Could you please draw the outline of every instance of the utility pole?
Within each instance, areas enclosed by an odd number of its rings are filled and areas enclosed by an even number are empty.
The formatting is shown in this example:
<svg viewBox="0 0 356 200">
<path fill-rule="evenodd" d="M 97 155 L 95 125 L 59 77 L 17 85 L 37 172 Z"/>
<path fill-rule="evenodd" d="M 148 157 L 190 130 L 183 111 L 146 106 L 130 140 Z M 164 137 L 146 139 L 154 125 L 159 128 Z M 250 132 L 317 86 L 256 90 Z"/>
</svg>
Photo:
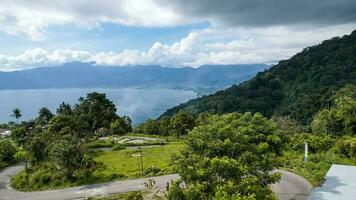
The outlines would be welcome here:
<svg viewBox="0 0 356 200">
<path fill-rule="evenodd" d="M 304 145 L 305 143 L 305 148 L 304 159 L 305 164 L 308 160 L 308 143 L 305 141 Z"/>
</svg>

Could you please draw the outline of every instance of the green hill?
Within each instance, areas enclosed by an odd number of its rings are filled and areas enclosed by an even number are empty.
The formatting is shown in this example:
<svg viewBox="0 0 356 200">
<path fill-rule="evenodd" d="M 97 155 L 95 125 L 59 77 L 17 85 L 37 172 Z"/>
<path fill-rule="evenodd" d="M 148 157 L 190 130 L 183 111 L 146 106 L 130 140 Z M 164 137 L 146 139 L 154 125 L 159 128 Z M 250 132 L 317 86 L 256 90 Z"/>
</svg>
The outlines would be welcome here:
<svg viewBox="0 0 356 200">
<path fill-rule="evenodd" d="M 281 61 L 276 65 L 266 71 L 258 73 L 255 77 L 250 80 L 211 95 L 195 99 L 167 110 L 162 116 L 170 116 L 180 111 L 184 111 L 189 112 L 195 115 L 204 112 L 217 113 L 240 112 L 259 112 L 268 117 L 275 115 L 289 115 L 293 118 L 303 123 L 309 123 L 313 115 L 321 109 L 330 106 L 330 98 L 336 90 L 349 83 L 356 84 L 356 30 L 350 34 L 342 37 L 337 37 L 324 41 L 318 45 L 306 48 L 301 52 L 289 59 Z"/>
</svg>

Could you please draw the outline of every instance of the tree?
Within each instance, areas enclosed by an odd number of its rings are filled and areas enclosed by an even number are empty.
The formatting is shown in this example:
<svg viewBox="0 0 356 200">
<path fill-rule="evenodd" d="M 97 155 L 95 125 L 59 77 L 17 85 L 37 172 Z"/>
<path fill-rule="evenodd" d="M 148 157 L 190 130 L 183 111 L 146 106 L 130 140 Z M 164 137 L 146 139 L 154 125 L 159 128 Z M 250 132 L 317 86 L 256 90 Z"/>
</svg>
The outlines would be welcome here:
<svg viewBox="0 0 356 200">
<path fill-rule="evenodd" d="M 38 135 L 40 136 L 35 136 L 31 138 L 25 146 L 25 148 L 27 151 L 29 155 L 29 158 L 31 162 L 31 164 L 35 164 L 39 163 L 44 160 L 47 156 L 47 144 L 44 137 L 41 136 L 43 135 Z"/>
<path fill-rule="evenodd" d="M 173 116 L 171 120 L 171 125 L 173 134 L 177 136 L 179 136 L 186 135 L 195 125 L 195 121 L 192 115 L 189 114 L 185 112 L 179 112 L 179 113 Z"/>
<path fill-rule="evenodd" d="M 110 130 L 111 134 L 118 135 L 124 135 L 132 131 L 131 123 L 131 119 L 129 117 L 125 116 L 124 117 L 120 117 L 113 121 L 110 126 Z"/>
<path fill-rule="evenodd" d="M 47 124 L 54 115 L 52 113 L 48 108 L 44 107 L 42 107 L 39 111 L 38 115 L 39 113 L 39 115 L 37 119 L 37 123 L 38 121 L 39 123 L 44 125 Z"/>
<path fill-rule="evenodd" d="M 21 118 L 22 115 L 20 109 L 19 108 L 15 108 L 14 110 L 13 108 L 13 112 L 11 116 L 12 117 L 16 119 L 18 125 L 18 119 Z"/>
<path fill-rule="evenodd" d="M 17 150 L 16 148 L 11 141 L 7 140 L 0 140 L 0 161 L 5 162 L 10 162 L 14 160 L 14 155 L 16 154 Z"/>
<path fill-rule="evenodd" d="M 81 100 L 79 105 L 77 105 L 75 109 L 75 113 L 78 117 L 80 122 L 87 122 L 88 127 L 91 131 L 95 131 L 101 128 L 109 128 L 112 121 L 118 118 L 116 111 L 117 111 L 114 103 L 106 98 L 105 94 L 94 92 L 91 93 L 87 94 L 87 98 Z"/>
<path fill-rule="evenodd" d="M 54 161 L 65 173 L 68 178 L 73 178 L 74 170 L 80 168 L 83 157 L 83 153 L 80 148 L 80 145 L 78 141 L 74 140 L 74 138 L 70 136 L 68 136 L 58 141 L 52 146 L 51 151 L 51 156 Z"/>
<path fill-rule="evenodd" d="M 26 127 L 22 126 L 18 127 L 16 127 L 12 129 L 11 137 L 13 140 L 14 141 L 20 146 L 24 146 L 24 145 L 26 142 L 28 138 L 27 130 Z"/>
<path fill-rule="evenodd" d="M 333 97 L 331 101 L 333 101 L 333 106 L 330 108 L 324 109 L 318 112 L 314 117 L 311 126 L 314 133 L 325 134 L 337 135 L 352 134 L 356 134 L 356 86 L 352 85 L 348 85 L 339 90 Z"/>
<path fill-rule="evenodd" d="M 84 130 L 83 132 L 82 124 L 78 123 L 72 116 L 66 115 L 59 115 L 55 116 L 50 120 L 47 131 L 51 134 L 58 137 L 66 135 L 70 135 L 79 137 L 84 135 Z"/>
<path fill-rule="evenodd" d="M 279 174 L 271 172 L 282 165 L 280 158 L 283 142 L 282 135 L 278 130 L 276 125 L 258 113 L 254 114 L 248 113 L 243 114 L 233 113 L 220 116 L 216 115 L 211 116 L 206 120 L 206 124 L 195 127 L 188 135 L 187 142 L 187 147 L 177 156 L 173 159 L 177 170 L 185 184 L 187 185 L 187 189 L 183 189 L 184 194 L 188 197 L 198 197 L 204 199 L 214 199 L 215 197 L 223 195 L 227 199 L 233 199 L 233 197 L 239 197 L 247 199 L 253 195 L 257 199 L 273 199 L 273 196 L 268 188 L 269 184 L 277 182 L 280 178 Z"/>
<path fill-rule="evenodd" d="M 59 108 L 57 108 L 56 113 L 59 115 L 69 115 L 73 114 L 73 112 L 70 104 L 68 104 L 64 102 L 62 102 L 59 106 Z"/>
</svg>

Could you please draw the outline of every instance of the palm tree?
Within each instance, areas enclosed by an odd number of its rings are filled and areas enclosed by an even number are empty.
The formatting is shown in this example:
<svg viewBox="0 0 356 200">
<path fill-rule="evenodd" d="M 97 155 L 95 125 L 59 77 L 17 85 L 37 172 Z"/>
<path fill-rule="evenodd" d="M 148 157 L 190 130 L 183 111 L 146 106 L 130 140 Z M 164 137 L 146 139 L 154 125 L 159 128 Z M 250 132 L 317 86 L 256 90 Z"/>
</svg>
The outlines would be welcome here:
<svg viewBox="0 0 356 200">
<path fill-rule="evenodd" d="M 18 119 L 22 116 L 21 111 L 19 108 L 15 108 L 14 110 L 13 108 L 13 114 L 10 116 L 16 118 L 17 122 L 18 125 Z"/>
</svg>

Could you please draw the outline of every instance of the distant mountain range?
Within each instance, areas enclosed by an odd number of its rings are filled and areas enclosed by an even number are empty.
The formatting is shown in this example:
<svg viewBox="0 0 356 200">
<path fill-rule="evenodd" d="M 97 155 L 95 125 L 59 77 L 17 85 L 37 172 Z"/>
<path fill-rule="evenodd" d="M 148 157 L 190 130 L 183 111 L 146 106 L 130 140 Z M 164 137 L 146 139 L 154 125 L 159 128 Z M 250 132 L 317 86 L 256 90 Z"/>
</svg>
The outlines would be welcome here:
<svg viewBox="0 0 356 200">
<path fill-rule="evenodd" d="M 152 87 L 187 88 L 225 88 L 249 79 L 259 72 L 268 69 L 269 65 L 261 64 L 237 65 L 208 65 L 197 68 L 186 67 L 182 68 L 171 68 L 154 65 L 138 66 L 127 66 L 123 67 L 115 66 L 100 66 L 90 63 L 73 62 L 54 67 L 41 67 L 27 70 L 8 72 L 0 72 L 0 89 L 26 89 L 49 88 L 87 87 Z"/>
<path fill-rule="evenodd" d="M 166 111 L 162 116 L 171 116 L 181 111 L 189 112 L 195 115 L 205 112 L 215 113 L 244 112 L 259 112 L 268 117 L 275 115 L 279 116 L 287 115 L 305 124 L 310 123 L 313 115 L 321 109 L 329 107 L 331 103 L 330 98 L 338 90 L 342 87 L 348 84 L 352 84 L 356 85 L 356 30 L 349 35 L 341 37 L 336 37 L 322 42 L 321 44 L 306 48 L 301 52 L 289 59 L 281 61 L 276 65 L 265 71 L 257 74 L 254 78 L 239 85 L 235 85 L 225 90 L 219 91 L 214 94 L 191 100 Z"/>
</svg>

